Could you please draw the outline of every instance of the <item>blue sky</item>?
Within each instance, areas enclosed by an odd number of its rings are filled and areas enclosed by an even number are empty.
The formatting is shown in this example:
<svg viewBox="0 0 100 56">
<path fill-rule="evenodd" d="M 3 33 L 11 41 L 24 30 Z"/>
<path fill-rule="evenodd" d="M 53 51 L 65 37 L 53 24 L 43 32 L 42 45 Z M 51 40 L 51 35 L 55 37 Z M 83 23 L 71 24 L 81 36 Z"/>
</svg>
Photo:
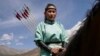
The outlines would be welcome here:
<svg viewBox="0 0 100 56">
<path fill-rule="evenodd" d="M 87 11 L 92 8 L 93 4 L 95 0 L 0 0 L 0 45 L 4 45 L 9 46 L 14 48 L 23 49 L 32 49 L 36 47 L 36 46 L 33 41 L 34 39 L 34 31 L 36 26 L 39 22 L 44 20 L 44 9 L 47 4 L 48 3 L 52 3 L 56 5 L 57 7 L 57 15 L 56 20 L 61 22 L 64 25 L 65 29 L 69 29 L 74 26 L 77 22 L 83 20 L 86 16 Z M 16 12 L 14 12 L 15 10 L 19 11 L 22 10 L 22 9 L 24 5 L 24 4 L 28 5 L 31 11 L 32 15 L 31 15 L 34 20 L 34 25 L 33 23 L 34 27 L 31 29 L 33 29 L 33 33 L 32 33 L 19 21 L 15 18 L 14 13 Z"/>
</svg>

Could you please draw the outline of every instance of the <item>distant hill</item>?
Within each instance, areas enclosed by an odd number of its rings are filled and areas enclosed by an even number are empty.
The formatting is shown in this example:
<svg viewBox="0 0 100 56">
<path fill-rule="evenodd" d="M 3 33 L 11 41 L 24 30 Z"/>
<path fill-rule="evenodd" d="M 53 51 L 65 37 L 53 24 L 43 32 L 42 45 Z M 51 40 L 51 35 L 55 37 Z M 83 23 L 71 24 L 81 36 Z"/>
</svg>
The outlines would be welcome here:
<svg viewBox="0 0 100 56">
<path fill-rule="evenodd" d="M 10 56 L 8 55 L 12 56 L 11 55 L 21 54 L 22 52 L 17 50 L 13 48 L 7 47 L 9 46 L 1 45 L 0 46 L 0 56 Z"/>
<path fill-rule="evenodd" d="M 36 48 L 28 52 L 22 54 L 14 55 L 17 56 L 39 56 L 39 53 L 40 49 L 38 48 Z"/>
<path fill-rule="evenodd" d="M 39 56 L 39 53 L 40 49 L 38 48 L 33 49 L 27 52 L 21 51 L 18 50 L 4 45 L 0 45 L 0 56 Z"/>
</svg>

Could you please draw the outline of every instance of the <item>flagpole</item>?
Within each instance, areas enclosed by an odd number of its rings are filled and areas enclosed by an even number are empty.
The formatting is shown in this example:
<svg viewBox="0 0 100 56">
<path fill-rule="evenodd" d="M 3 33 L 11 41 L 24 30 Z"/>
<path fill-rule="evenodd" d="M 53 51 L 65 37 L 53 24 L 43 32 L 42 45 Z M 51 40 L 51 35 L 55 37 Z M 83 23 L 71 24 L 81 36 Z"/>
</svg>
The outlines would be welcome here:
<svg viewBox="0 0 100 56">
<path fill-rule="evenodd" d="M 32 24 L 31 23 L 29 16 L 30 15 L 28 11 L 26 14 L 25 9 L 25 7 L 22 14 L 25 16 L 24 18 L 27 22 L 31 29 L 31 31 L 35 32 L 34 31 L 33 29 L 34 29 Z M 27 13 L 28 13 L 28 14 L 27 15 Z"/>
<path fill-rule="evenodd" d="M 32 19 L 31 16 L 32 16 L 29 8 L 27 8 L 29 7 L 25 5 L 24 10 L 26 13 L 24 13 L 28 15 L 28 17 L 27 21 L 28 19 L 32 27 L 34 29 L 34 22 L 36 21 L 32 20 L 36 18 L 33 17 Z M 33 31 L 34 31 L 34 30 L 33 30 Z"/>
<path fill-rule="evenodd" d="M 17 12 L 16 11 L 16 15 L 15 15 L 18 20 L 27 28 L 28 28 L 29 31 L 33 34 L 34 34 L 32 31 L 32 29 L 30 29 L 29 25 L 25 24 L 26 22 L 24 24 L 24 20 L 26 20 Z"/>
<path fill-rule="evenodd" d="M 34 21 L 35 23 L 34 19 L 36 18 L 32 17 L 30 10 L 28 6 L 24 5 L 26 7 L 22 7 L 25 8 L 21 10 L 23 11 L 20 11 L 21 15 L 17 12 L 15 10 L 16 14 L 16 18 L 20 21 L 21 21 L 21 23 L 25 25 L 28 29 L 30 31 L 31 31 L 32 34 L 34 34 L 34 29 L 35 31 L 34 26 Z"/>
</svg>

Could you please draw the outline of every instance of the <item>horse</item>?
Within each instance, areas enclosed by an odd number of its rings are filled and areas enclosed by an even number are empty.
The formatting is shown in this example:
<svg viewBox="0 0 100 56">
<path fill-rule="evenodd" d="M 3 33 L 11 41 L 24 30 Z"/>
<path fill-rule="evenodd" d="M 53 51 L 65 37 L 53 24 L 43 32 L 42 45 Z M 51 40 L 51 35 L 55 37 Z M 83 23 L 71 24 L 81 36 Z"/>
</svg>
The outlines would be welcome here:
<svg viewBox="0 0 100 56">
<path fill-rule="evenodd" d="M 70 38 L 72 38 L 69 42 L 66 47 L 66 51 L 58 55 L 59 56 L 100 56 L 100 20 L 99 22 L 100 16 L 100 0 L 98 0 L 98 1 L 92 8 L 87 15 L 85 20 L 83 22 L 83 26 L 80 27 L 80 28 L 75 35 Z"/>
</svg>

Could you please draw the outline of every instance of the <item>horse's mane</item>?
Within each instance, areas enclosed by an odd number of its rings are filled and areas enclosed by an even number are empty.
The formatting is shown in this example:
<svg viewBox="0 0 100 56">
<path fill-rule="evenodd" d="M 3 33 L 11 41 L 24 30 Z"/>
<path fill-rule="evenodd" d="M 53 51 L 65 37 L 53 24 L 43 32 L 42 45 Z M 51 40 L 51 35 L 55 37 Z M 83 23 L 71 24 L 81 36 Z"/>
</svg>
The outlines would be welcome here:
<svg viewBox="0 0 100 56">
<path fill-rule="evenodd" d="M 100 54 L 98 54 L 100 51 L 100 46 L 99 42 L 100 44 L 100 26 L 99 22 L 100 14 L 100 0 L 97 2 L 96 3 L 92 8 L 87 15 L 85 21 L 84 19 L 83 24 L 74 36 L 71 37 L 71 39 L 66 48 L 67 48 L 67 51 L 64 53 L 65 54 L 60 56 L 100 56 Z M 98 45 L 99 44 L 99 48 L 98 46 L 97 48 Z"/>
</svg>

